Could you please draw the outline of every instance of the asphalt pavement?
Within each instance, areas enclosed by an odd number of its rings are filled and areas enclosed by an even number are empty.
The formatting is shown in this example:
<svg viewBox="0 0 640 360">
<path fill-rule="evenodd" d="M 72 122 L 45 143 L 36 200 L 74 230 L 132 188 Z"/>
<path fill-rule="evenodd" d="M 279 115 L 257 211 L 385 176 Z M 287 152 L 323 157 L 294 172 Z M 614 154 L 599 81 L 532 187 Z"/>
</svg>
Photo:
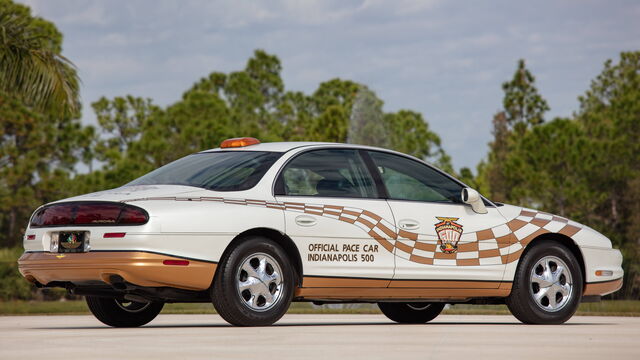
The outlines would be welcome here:
<svg viewBox="0 0 640 360">
<path fill-rule="evenodd" d="M 272 327 L 246 328 L 232 327 L 215 315 L 161 315 L 147 326 L 130 329 L 114 329 L 103 325 L 91 316 L 0 316 L 0 359 L 153 359 L 157 360 L 168 359 L 321 359 L 326 360 L 349 359 L 550 359 L 640 359 L 640 318 L 610 317 L 574 317 L 565 325 L 523 325 L 510 316 L 443 315 L 426 325 L 396 325 L 381 315 L 287 315 Z"/>
</svg>

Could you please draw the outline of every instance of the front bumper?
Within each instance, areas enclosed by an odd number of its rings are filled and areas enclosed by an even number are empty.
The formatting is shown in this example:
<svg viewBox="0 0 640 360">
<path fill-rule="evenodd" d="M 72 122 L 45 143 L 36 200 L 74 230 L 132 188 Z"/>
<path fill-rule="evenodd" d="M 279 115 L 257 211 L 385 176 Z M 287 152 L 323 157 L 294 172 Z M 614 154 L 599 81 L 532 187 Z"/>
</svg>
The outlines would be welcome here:
<svg viewBox="0 0 640 360">
<path fill-rule="evenodd" d="M 164 260 L 185 260 L 174 256 L 138 251 L 94 251 L 96 252 L 62 254 L 46 252 L 25 252 L 18 261 L 20 272 L 27 280 L 45 285 L 54 282 L 68 282 L 76 284 L 90 283 L 98 281 L 109 284 L 111 276 L 116 275 L 122 277 L 125 281 L 136 285 L 148 287 L 171 287 L 190 290 L 204 290 L 210 287 L 216 268 L 216 263 L 194 260 L 189 260 L 188 265 L 164 265 Z"/>
<path fill-rule="evenodd" d="M 602 296 L 618 291 L 622 287 L 623 283 L 623 279 L 621 278 L 616 280 L 593 283 L 589 283 L 585 284 L 584 296 L 590 296 L 595 295 Z"/>
<path fill-rule="evenodd" d="M 607 249 L 587 247 L 581 247 L 585 263 L 585 283 L 584 296 L 595 295 L 603 296 L 614 292 L 622 288 L 624 272 L 622 266 L 623 257 L 621 253 L 618 249 Z"/>
</svg>

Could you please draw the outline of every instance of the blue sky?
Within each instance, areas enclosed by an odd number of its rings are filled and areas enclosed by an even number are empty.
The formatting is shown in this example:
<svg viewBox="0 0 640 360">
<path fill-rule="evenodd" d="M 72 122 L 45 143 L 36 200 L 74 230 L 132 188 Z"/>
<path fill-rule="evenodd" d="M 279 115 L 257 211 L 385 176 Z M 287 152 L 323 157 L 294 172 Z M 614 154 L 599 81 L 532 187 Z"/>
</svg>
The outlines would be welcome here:
<svg viewBox="0 0 640 360">
<path fill-rule="evenodd" d="M 82 80 L 83 120 L 91 124 L 96 118 L 88 105 L 102 96 L 112 97 L 129 94 L 152 98 L 156 104 L 167 105 L 178 100 L 183 92 L 197 80 L 213 71 L 227 72 L 241 69 L 254 50 L 260 48 L 278 56 L 283 64 L 283 76 L 287 89 L 311 93 L 320 82 L 339 77 L 367 84 L 385 103 L 385 110 L 413 109 L 422 113 L 431 127 L 442 139 L 445 150 L 452 156 L 455 167 L 468 166 L 473 168 L 487 153 L 493 114 L 500 109 L 502 96 L 501 83 L 512 77 L 517 59 L 524 58 L 537 80 L 538 88 L 551 107 L 547 117 L 570 116 L 578 107 L 577 97 L 583 93 L 608 58 L 616 59 L 621 51 L 640 50 L 640 1 L 475 1 L 407 0 L 385 1 L 370 0 L 348 1 L 204 1 L 113 0 L 109 1 L 72 0 L 23 0 L 36 14 L 54 22 L 65 35 L 64 54 L 78 66 Z"/>
</svg>

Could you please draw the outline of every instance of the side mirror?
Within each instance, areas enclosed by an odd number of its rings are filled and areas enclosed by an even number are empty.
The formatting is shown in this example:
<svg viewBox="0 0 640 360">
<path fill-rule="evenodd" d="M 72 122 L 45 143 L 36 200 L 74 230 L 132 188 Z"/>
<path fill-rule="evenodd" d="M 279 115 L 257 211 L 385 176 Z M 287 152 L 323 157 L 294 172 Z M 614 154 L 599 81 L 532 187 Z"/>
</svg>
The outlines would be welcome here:
<svg viewBox="0 0 640 360">
<path fill-rule="evenodd" d="M 461 195 L 462 201 L 466 204 L 470 205 L 475 212 L 480 214 L 484 214 L 488 213 L 488 212 L 479 193 L 475 190 L 471 188 L 463 188 Z"/>
</svg>

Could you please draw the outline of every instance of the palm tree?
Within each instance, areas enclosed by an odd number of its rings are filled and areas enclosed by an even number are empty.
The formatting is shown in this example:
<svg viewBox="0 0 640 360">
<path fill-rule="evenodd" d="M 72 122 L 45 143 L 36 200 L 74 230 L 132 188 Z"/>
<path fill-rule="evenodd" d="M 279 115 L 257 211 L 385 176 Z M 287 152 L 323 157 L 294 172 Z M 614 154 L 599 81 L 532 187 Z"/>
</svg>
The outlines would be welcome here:
<svg viewBox="0 0 640 360">
<path fill-rule="evenodd" d="M 79 108 L 79 78 L 75 70 L 75 65 L 50 46 L 46 46 L 46 39 L 23 17 L 3 6 L 0 9 L 0 90 L 19 97 L 25 103 L 41 110 L 50 110 L 65 113 L 76 113 Z"/>
</svg>

